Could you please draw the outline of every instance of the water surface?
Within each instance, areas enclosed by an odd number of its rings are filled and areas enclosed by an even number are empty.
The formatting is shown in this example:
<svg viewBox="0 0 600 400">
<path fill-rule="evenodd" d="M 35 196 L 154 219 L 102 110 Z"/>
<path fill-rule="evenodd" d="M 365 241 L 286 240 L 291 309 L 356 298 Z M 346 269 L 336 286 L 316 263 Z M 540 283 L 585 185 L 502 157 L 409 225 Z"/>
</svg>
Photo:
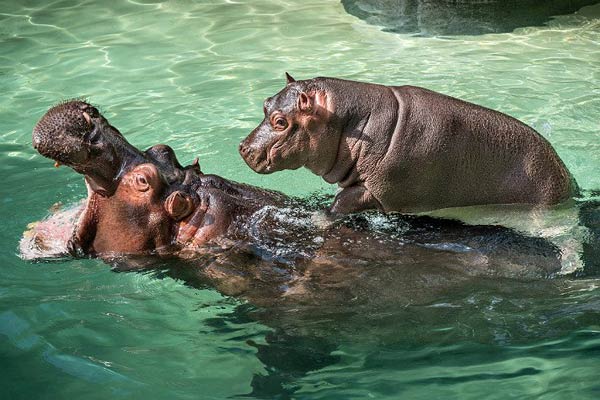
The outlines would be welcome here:
<svg viewBox="0 0 600 400">
<path fill-rule="evenodd" d="M 31 148 L 30 130 L 45 110 L 63 98 L 84 97 L 94 104 L 141 149 L 162 141 L 172 146 L 184 163 L 199 155 L 203 169 L 233 179 L 305 197 L 315 192 L 334 193 L 334 189 L 306 171 L 288 171 L 263 177 L 250 171 L 237 154 L 237 143 L 261 121 L 262 100 L 283 88 L 285 70 L 299 79 L 322 75 L 382 83 L 420 85 L 506 112 L 534 127 L 553 144 L 587 195 L 600 188 L 600 6 L 593 6 L 550 20 L 545 26 L 520 28 L 512 32 L 477 36 L 423 37 L 391 33 L 348 14 L 338 1 L 120 1 L 108 2 L 78 1 L 4 1 L 0 6 L 0 169 L 2 179 L 0 245 L 0 386 L 3 398 L 225 398 L 244 395 L 250 398 L 499 398 L 597 398 L 600 394 L 600 295 L 598 269 L 589 268 L 586 276 L 547 280 L 475 279 L 444 285 L 431 281 L 431 289 L 402 296 L 382 278 L 380 289 L 365 292 L 362 302 L 330 303 L 260 308 L 207 287 L 193 287 L 162 273 L 116 273 L 99 260 L 69 260 L 34 264 L 21 261 L 16 255 L 18 241 L 27 224 L 45 216 L 53 202 L 73 203 L 85 195 L 82 178 L 65 168 L 57 170 Z M 547 236 L 562 237 L 563 249 L 580 256 L 583 231 L 569 248 L 569 233 L 552 227 L 573 226 L 570 214 L 560 211 L 531 217 L 523 223 Z M 587 225 L 599 224 L 593 212 Z"/>
</svg>

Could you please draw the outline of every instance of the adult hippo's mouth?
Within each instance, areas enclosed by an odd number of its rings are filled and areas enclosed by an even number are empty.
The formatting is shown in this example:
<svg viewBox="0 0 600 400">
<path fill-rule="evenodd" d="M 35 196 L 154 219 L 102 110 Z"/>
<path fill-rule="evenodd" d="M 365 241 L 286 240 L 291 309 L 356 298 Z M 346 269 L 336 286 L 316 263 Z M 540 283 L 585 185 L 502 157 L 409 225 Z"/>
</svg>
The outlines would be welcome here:
<svg viewBox="0 0 600 400">
<path fill-rule="evenodd" d="M 266 205 L 280 204 L 286 198 L 282 194 L 236 183 L 217 176 L 202 174 L 197 160 L 185 167 L 179 163 L 172 149 L 165 145 L 156 145 L 143 152 L 128 143 L 124 136 L 103 117 L 96 108 L 87 103 L 76 100 L 63 103 L 51 108 L 35 126 L 32 137 L 33 145 L 40 154 L 67 166 L 84 176 L 88 187 L 88 198 L 81 212 L 69 245 L 71 253 L 96 254 L 136 254 L 154 251 L 165 253 L 175 251 L 183 247 L 198 246 L 219 238 L 233 229 L 236 221 Z"/>
</svg>

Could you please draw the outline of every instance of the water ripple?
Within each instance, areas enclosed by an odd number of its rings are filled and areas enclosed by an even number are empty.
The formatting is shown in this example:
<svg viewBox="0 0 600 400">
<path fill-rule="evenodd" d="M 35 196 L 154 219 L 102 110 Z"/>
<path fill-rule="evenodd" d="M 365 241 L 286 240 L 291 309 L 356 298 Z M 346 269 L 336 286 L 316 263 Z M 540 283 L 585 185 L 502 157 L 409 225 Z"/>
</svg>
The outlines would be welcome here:
<svg viewBox="0 0 600 400">
<path fill-rule="evenodd" d="M 181 398 L 227 398 L 242 394 L 269 399 L 283 393 L 295 398 L 325 398 L 550 397 L 597 398 L 599 285 L 596 279 L 554 282 L 472 281 L 435 295 L 433 301 L 390 304 L 307 307 L 295 305 L 283 310 L 257 310 L 209 289 L 195 289 L 160 274 L 115 273 L 99 260 L 76 260 L 30 265 L 16 258 L 16 244 L 26 224 L 43 217 L 54 201 L 75 202 L 85 191 L 80 178 L 66 169 L 56 170 L 31 149 L 31 128 L 50 106 L 63 99 L 85 96 L 141 149 L 162 141 L 174 147 L 182 163 L 199 156 L 203 170 L 302 197 L 316 191 L 332 193 L 335 189 L 304 169 L 259 176 L 248 169 L 237 153 L 237 144 L 262 120 L 262 101 L 284 87 L 286 70 L 298 79 L 324 75 L 396 85 L 407 84 L 423 86 L 509 113 L 538 129 L 555 147 L 584 189 L 600 189 L 600 128 L 600 6 L 584 8 L 579 14 L 555 18 L 548 26 L 477 37 L 421 38 L 384 32 L 347 14 L 338 0 L 291 2 L 213 0 L 209 2 L 132 0 L 116 2 L 8 0 L 0 4 L 0 172 L 3 180 L 0 239 L 3 265 L 0 275 L 0 335 L 2 339 L 2 386 L 15 398 L 61 397 L 104 398 L 110 397 Z M 564 211 L 528 214 L 505 210 L 496 214 L 474 209 L 460 211 L 465 219 L 476 215 L 480 222 L 516 224 L 520 229 L 558 239 L 567 258 L 582 251 L 576 244 L 586 233 L 576 229 L 576 216 Z M 393 289 L 384 278 L 376 300 Z"/>
</svg>

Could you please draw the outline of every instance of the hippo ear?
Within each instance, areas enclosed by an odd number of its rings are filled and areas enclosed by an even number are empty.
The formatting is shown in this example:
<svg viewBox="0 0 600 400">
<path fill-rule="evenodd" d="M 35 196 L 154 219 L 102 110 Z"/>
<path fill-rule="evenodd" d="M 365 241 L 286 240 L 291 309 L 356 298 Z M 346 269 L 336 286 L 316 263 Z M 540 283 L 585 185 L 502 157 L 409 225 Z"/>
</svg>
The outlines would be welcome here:
<svg viewBox="0 0 600 400">
<path fill-rule="evenodd" d="M 311 112 L 313 108 L 314 99 L 311 95 L 304 92 L 301 92 L 298 97 L 297 104 L 297 106 L 300 111 L 307 112 Z"/>
<path fill-rule="evenodd" d="M 292 83 L 296 81 L 293 77 L 286 72 L 285 74 L 286 76 L 286 84 L 288 84 Z"/>
</svg>

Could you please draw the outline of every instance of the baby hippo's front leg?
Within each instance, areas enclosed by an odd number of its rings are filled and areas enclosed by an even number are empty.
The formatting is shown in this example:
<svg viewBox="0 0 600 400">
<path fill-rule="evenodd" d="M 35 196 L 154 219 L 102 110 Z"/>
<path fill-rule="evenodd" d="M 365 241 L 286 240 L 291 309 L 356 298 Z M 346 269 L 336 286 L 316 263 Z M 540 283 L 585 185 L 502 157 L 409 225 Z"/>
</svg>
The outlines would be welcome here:
<svg viewBox="0 0 600 400">
<path fill-rule="evenodd" d="M 333 214 L 346 214 L 358 212 L 370 209 L 377 209 L 383 212 L 383 208 L 379 202 L 368 189 L 361 185 L 355 185 L 344 188 L 338 192 L 329 211 Z"/>
</svg>

